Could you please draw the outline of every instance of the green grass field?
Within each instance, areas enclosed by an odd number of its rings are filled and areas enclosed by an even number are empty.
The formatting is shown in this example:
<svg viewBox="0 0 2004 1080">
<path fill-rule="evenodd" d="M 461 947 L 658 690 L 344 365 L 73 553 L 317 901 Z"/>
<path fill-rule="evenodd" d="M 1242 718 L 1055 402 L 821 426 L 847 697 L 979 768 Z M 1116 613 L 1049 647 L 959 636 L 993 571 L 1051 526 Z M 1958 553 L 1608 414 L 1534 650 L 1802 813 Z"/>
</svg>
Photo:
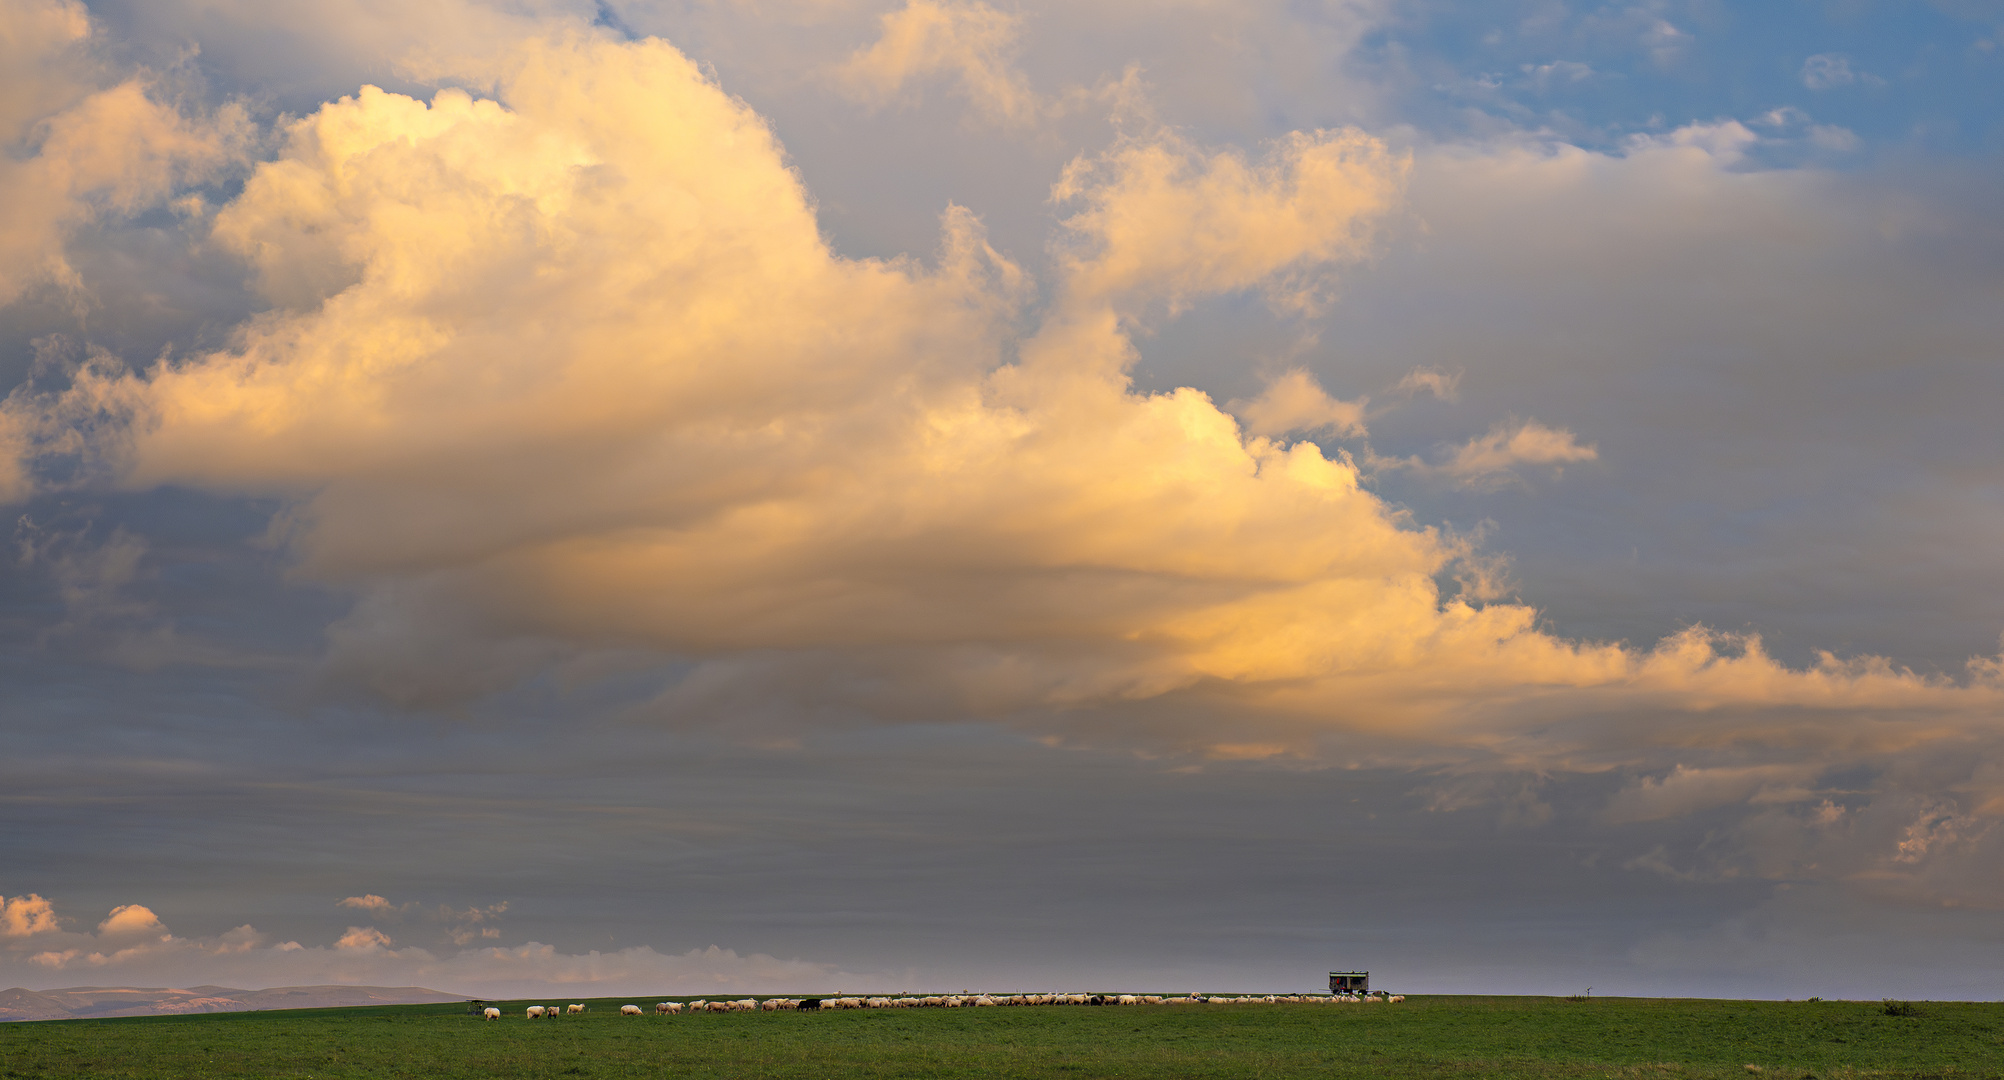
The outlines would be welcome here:
<svg viewBox="0 0 2004 1080">
<path fill-rule="evenodd" d="M 588 1014 L 532 1023 L 510 1002 L 503 1021 L 486 1022 L 456 1006 L 413 1006 L 0 1024 L 0 1078 L 688 1077 L 754 1078 L 1293 1077 L 1732 1077 L 1736 1080 L 1865 1077 L 2004 1077 L 2004 1003 L 1917 1003 L 1918 1016 L 1888 1016 L 1878 1003 L 1462 997 L 1414 997 L 1401 1004 L 1065 1006 L 619 1017 L 619 999 L 593 1000 Z"/>
</svg>

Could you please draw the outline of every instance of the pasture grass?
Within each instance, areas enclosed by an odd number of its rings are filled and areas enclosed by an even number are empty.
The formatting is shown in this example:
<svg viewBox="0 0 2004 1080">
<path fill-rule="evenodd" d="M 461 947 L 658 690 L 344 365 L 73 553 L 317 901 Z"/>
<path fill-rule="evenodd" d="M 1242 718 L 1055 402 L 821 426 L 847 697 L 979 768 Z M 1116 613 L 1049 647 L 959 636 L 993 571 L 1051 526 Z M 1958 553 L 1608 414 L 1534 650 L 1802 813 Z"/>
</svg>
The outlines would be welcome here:
<svg viewBox="0 0 2004 1080">
<path fill-rule="evenodd" d="M 166 1080 L 170 1078 L 647 1078 L 827 1080 L 913 1078 L 1404 1078 L 1408 1077 L 1798 1080 L 2004 1078 L 2004 1003 L 1916 1003 L 1912 1015 L 1888 1015 L 1883 1003 L 1507 997 L 1412 997 L 1402 1004 L 1067 1006 L 654 1016 L 651 1000 L 594 999 L 590 1013 L 528 1022 L 519 1003 L 502 1003 L 504 1020 L 489 1023 L 450 1004 L 0 1024 L 0 1079 Z M 630 1000 L 651 1010 L 641 1018 L 618 1016 L 617 1006 Z"/>
</svg>

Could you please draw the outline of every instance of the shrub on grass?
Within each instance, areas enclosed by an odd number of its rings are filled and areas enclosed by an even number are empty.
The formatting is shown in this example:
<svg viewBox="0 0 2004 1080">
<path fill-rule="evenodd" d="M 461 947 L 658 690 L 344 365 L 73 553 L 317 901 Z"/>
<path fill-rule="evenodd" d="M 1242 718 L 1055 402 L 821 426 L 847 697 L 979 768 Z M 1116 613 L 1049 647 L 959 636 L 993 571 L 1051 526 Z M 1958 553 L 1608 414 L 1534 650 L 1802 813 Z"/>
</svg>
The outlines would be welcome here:
<svg viewBox="0 0 2004 1080">
<path fill-rule="evenodd" d="M 1915 1017 L 1920 1015 L 1919 1011 L 1911 1002 L 1886 999 L 1883 1005 L 1883 1010 L 1884 1015 L 1895 1017 Z"/>
</svg>

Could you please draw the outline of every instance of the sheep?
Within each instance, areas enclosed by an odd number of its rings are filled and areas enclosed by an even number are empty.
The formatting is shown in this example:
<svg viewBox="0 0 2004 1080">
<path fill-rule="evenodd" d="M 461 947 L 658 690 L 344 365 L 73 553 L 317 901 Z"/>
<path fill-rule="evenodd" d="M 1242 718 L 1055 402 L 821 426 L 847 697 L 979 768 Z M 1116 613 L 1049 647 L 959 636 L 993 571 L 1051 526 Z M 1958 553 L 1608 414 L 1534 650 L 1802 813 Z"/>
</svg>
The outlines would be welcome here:
<svg viewBox="0 0 2004 1080">
<path fill-rule="evenodd" d="M 572 1014 L 580 1014 L 586 1012 L 586 1006 L 582 1003 L 574 1003 L 567 1006 L 566 1012 Z"/>
<path fill-rule="evenodd" d="M 1404 995 L 1400 994 L 1401 995 L 1392 995 L 1387 1000 L 1391 1002 L 1402 1002 L 1406 999 Z"/>
<path fill-rule="evenodd" d="M 824 998 L 820 1000 L 819 1007 L 822 1010 L 836 1010 L 841 1008 L 840 999 L 834 998 Z"/>
<path fill-rule="evenodd" d="M 484 1009 L 482 1014 L 484 1020 L 498 1020 L 501 1016 L 501 1009 L 494 1007 L 489 1007 Z"/>
<path fill-rule="evenodd" d="M 620 1014 L 623 1016 L 638 1016 L 642 1015 L 643 1011 L 638 1005 L 630 1004 L 620 1006 Z"/>
<path fill-rule="evenodd" d="M 527 1007 L 525 1011 L 526 1018 L 531 1019 L 543 1018 L 545 1011 L 544 1006 L 537 1005 Z"/>
<path fill-rule="evenodd" d="M 1140 997 L 1130 994 L 1117 995 L 1116 1003 L 1122 1005 L 1132 1005 L 1140 1003 Z"/>
<path fill-rule="evenodd" d="M 554 1019 L 563 1014 L 562 1011 L 557 1005 L 550 1005 L 545 1007 L 545 1017 Z"/>
<path fill-rule="evenodd" d="M 1157 995 L 1146 995 L 1141 999 L 1144 1004 L 1157 1005 L 1164 1003 L 1164 997 Z"/>
</svg>

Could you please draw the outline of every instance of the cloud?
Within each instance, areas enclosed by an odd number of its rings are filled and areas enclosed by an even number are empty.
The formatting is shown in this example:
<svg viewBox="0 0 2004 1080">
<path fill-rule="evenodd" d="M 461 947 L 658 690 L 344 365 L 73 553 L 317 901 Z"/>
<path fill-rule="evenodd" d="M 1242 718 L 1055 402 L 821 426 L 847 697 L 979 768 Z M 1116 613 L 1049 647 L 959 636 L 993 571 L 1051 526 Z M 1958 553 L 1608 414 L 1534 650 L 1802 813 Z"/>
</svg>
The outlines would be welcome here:
<svg viewBox="0 0 2004 1080">
<path fill-rule="evenodd" d="M 0 896 L 0 937 L 21 938 L 60 930 L 51 902 L 36 894 L 29 894 L 11 898 Z"/>
<path fill-rule="evenodd" d="M 650 654 L 687 672 L 639 713 L 673 722 L 750 724 L 746 716 L 997 719 L 1074 740 L 1235 755 L 1320 757 L 1363 744 L 1408 763 L 1486 757 L 1504 768 L 1629 768 L 1670 746 L 1910 750 L 1961 737 L 2001 696 L 1993 681 L 1929 678 L 1870 657 L 1787 667 L 1752 638 L 1695 627 L 1645 648 L 1564 638 L 1540 629 L 1538 611 L 1479 588 L 1444 597 L 1442 579 L 1484 580 L 1479 553 L 1368 490 L 1356 465 L 1309 442 L 1276 443 L 1280 424 L 1362 425 L 1303 375 L 1243 406 L 1246 427 L 1198 390 L 1135 391 L 1136 338 L 1202 297 L 1260 292 L 1285 313 L 1318 309 L 1340 270 L 1371 258 L 1404 197 L 1410 162 L 1356 130 L 1295 132 L 1253 157 L 1156 130 L 1075 159 L 1052 189 L 1065 214 L 1042 287 L 995 250 L 970 212 L 948 208 L 935 261 L 846 259 L 828 249 L 808 194 L 764 121 L 668 44 L 577 32 L 531 39 L 455 72 L 493 97 L 447 88 L 426 102 L 369 86 L 291 123 L 282 148 L 215 217 L 215 241 L 242 255 L 275 306 L 223 348 L 134 371 L 85 365 L 65 387 L 15 394 L 4 414 L 16 429 L 102 462 L 111 483 L 137 490 L 168 484 L 288 500 L 272 531 L 304 578 L 353 590 L 355 608 L 329 632 L 328 672 L 419 707 L 455 706 L 590 654 Z M 1498 425 L 1430 468 L 1467 484 L 1494 483 L 1515 468 L 1595 460 L 1574 434 L 1527 420 Z M 1632 143 L 1626 160 L 1663 183 L 1715 175 L 1752 133 L 1726 122 Z M 1472 171 L 1593 176 L 1614 158 L 1508 149 L 1462 164 Z"/>
<path fill-rule="evenodd" d="M 1547 90 L 1555 85 L 1566 86 L 1584 81 L 1593 77 L 1595 72 L 1591 65 L 1583 62 L 1562 60 L 1540 65 L 1523 64 L 1521 68 L 1531 83 L 1541 90 Z"/>
<path fill-rule="evenodd" d="M 1519 465 L 1561 465 L 1596 460 L 1599 454 L 1594 446 L 1580 444 L 1572 432 L 1548 427 L 1533 420 L 1498 423 L 1487 433 L 1456 447 L 1446 461 L 1435 468 L 1462 484 L 1475 485 L 1493 483 Z"/>
<path fill-rule="evenodd" d="M 1445 371 L 1429 368 L 1416 368 L 1403 376 L 1393 389 L 1411 396 L 1425 390 L 1441 401 L 1452 401 L 1456 398 L 1462 373 Z"/>
<path fill-rule="evenodd" d="M 1826 54 L 1812 55 L 1804 61 L 1801 71 L 1801 79 L 1805 87 L 1812 90 L 1827 90 L 1857 82 L 1857 76 L 1850 67 L 1849 57 L 1839 54 Z"/>
<path fill-rule="evenodd" d="M 31 902 L 38 929 L 0 937 L 0 981 L 47 988 L 86 981 L 205 983 L 250 987 L 318 984 L 417 985 L 487 997 L 564 992 L 626 993 L 813 992 L 847 987 L 908 985 L 912 976 L 846 972 L 829 965 L 711 947 L 670 954 L 640 945 L 609 952 L 566 953 L 538 941 L 437 953 L 418 947 L 401 947 L 374 927 L 349 927 L 331 946 L 311 946 L 288 940 L 274 943 L 251 926 L 240 926 L 213 937 L 192 938 L 174 935 L 143 905 L 115 908 L 94 935 L 60 932 L 47 902 L 31 895 L 11 904 Z"/>
<path fill-rule="evenodd" d="M 89 50 L 91 28 L 87 11 L 72 0 L 6 0 L 0 11 L 10 31 L 0 49 L 0 67 L 10 72 L 0 84 L 0 140 L 25 146 L 27 153 L 0 158 L 0 306 L 12 302 L 36 284 L 51 283 L 77 294 L 84 286 L 63 252 L 66 239 L 78 226 L 101 218 L 127 216 L 162 202 L 180 185 L 211 180 L 243 160 L 250 127 L 243 107 L 229 104 L 206 115 L 185 112 L 168 101 L 158 76 L 144 70 L 110 86 Z"/>
<path fill-rule="evenodd" d="M 497 939 L 503 934 L 496 924 L 509 905 L 505 901 L 483 907 L 477 906 L 459 909 L 443 904 L 430 908 L 415 901 L 396 904 L 377 894 L 345 897 L 337 902 L 339 906 L 370 912 L 377 917 L 401 922 L 407 919 L 418 925 L 430 924 L 440 935 L 439 940 L 463 947 L 475 941 Z M 389 939 L 373 928 L 353 928 L 337 943 L 340 947 L 355 948 L 391 944 Z"/>
<path fill-rule="evenodd" d="M 1345 402 L 1330 397 L 1308 371 L 1298 368 L 1290 370 L 1271 380 L 1259 396 L 1248 401 L 1233 401 L 1226 406 L 1245 423 L 1247 432 L 1257 435 L 1275 437 L 1294 432 L 1307 433 L 1326 429 L 1344 437 L 1365 435 L 1365 402 Z"/>
<path fill-rule="evenodd" d="M 335 943 L 335 948 L 353 950 L 371 950 L 388 948 L 395 943 L 388 936 L 373 927 L 351 927 Z"/>
<path fill-rule="evenodd" d="M 0 42 L 0 140 L 10 144 L 24 137 L 35 123 L 89 92 L 88 77 L 91 73 L 85 49 L 93 31 L 88 9 L 78 0 L 9 0 L 0 8 L 10 31 Z"/>
<path fill-rule="evenodd" d="M 976 111 L 991 122 L 1010 126 L 1033 123 L 1046 106 L 1011 62 L 1021 17 L 1002 12 L 983 3 L 948 0 L 909 0 L 904 7 L 881 16 L 879 40 L 859 50 L 834 70 L 837 83 L 850 97 L 878 107 L 900 98 L 914 83 L 944 75 L 955 76 Z"/>
<path fill-rule="evenodd" d="M 16 529 L 20 565 L 45 565 L 55 582 L 66 613 L 62 622 L 48 632 L 58 633 L 109 620 L 122 620 L 146 614 L 146 609 L 123 594 L 138 576 L 140 564 L 150 546 L 145 539 L 117 526 L 101 543 L 90 543 L 87 528 L 71 531 L 42 528 L 24 516 Z"/>
<path fill-rule="evenodd" d="M 114 908 L 97 927 L 97 934 L 102 937 L 123 937 L 143 934 L 164 933 L 164 928 L 155 913 L 142 905 L 132 904 Z"/>
<path fill-rule="evenodd" d="M 1814 765 L 1788 764 L 1708 768 L 1688 768 L 1680 764 L 1663 777 L 1642 777 L 1616 794 L 1603 812 L 1607 820 L 1617 823 L 1662 820 L 1751 799 L 1756 802 L 1803 801 L 1813 797 L 1804 785 L 1816 772 Z"/>
<path fill-rule="evenodd" d="M 1809 129 L 1811 143 L 1821 149 L 1836 152 L 1850 152 L 1859 148 L 1861 141 L 1855 132 L 1837 125 L 1811 125 Z"/>
<path fill-rule="evenodd" d="M 1124 139 L 1102 154 L 1075 158 L 1051 193 L 1055 203 L 1079 207 L 1065 219 L 1060 258 L 1071 303 L 1134 315 L 1138 304 L 1160 303 L 1177 312 L 1194 297 L 1263 288 L 1279 308 L 1312 311 L 1325 294 L 1327 268 L 1368 257 L 1387 216 L 1398 207 L 1409 162 L 1360 131 L 1297 132 L 1272 143 L 1264 160 L 1250 163 L 1234 151 L 1205 152 L 1167 132 Z"/>
</svg>

